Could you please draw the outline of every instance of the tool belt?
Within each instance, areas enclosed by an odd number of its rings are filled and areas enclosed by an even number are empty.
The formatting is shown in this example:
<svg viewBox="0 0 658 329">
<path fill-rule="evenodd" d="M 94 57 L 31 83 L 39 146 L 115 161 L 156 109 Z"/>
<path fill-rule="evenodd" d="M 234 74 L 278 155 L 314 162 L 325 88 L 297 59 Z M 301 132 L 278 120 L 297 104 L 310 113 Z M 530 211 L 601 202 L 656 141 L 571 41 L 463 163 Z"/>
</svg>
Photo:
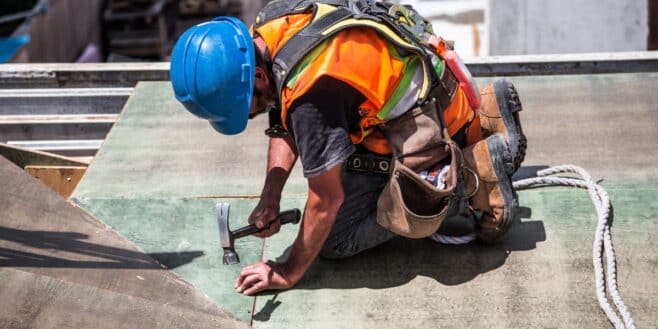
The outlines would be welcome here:
<svg viewBox="0 0 658 329">
<path fill-rule="evenodd" d="M 371 152 L 361 152 L 357 151 L 347 159 L 346 165 L 346 169 L 355 172 L 389 175 L 391 170 L 392 159 L 389 157 L 377 155 Z M 438 84 L 435 88 L 431 90 L 432 104 L 428 104 L 428 110 L 432 112 L 432 107 L 436 106 L 437 115 L 436 120 L 443 126 L 442 117 L 437 113 L 442 113 L 450 104 L 457 90 L 458 82 L 455 76 L 447 67 L 443 72 Z M 465 138 L 467 127 L 463 126 L 455 135 L 457 140 Z M 399 139 L 400 135 L 396 136 L 391 136 L 391 138 Z M 396 124 L 388 122 L 388 126 Z"/>
<path fill-rule="evenodd" d="M 388 121 L 380 126 L 387 138 L 393 154 L 390 179 L 379 197 L 377 209 L 377 222 L 385 228 L 399 235 L 411 238 L 423 238 L 435 233 L 449 212 L 463 197 L 457 196 L 457 188 L 460 183 L 463 161 L 461 150 L 448 134 L 441 113 L 450 103 L 445 101 L 446 98 L 451 101 L 458 83 L 453 84 L 442 77 L 442 82 L 433 88 L 427 101 L 421 106 L 415 108 L 395 119 Z M 450 166 L 445 189 L 436 188 L 417 173 L 442 161 L 449 162 Z"/>
</svg>

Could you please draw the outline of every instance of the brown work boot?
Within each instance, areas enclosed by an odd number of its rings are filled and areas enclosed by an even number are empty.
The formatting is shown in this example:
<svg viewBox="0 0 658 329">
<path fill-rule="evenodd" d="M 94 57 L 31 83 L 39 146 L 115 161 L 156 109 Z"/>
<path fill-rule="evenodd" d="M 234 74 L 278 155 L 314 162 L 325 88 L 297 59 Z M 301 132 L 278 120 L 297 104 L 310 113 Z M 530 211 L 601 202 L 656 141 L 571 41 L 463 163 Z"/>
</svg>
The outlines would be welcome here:
<svg viewBox="0 0 658 329">
<path fill-rule="evenodd" d="M 481 214 L 477 220 L 477 226 L 476 233 L 483 242 L 492 242 L 503 236 L 512 222 L 515 209 L 518 205 L 517 195 L 512 186 L 511 177 L 513 173 L 512 160 L 507 146 L 501 134 L 495 134 L 464 149 L 463 154 L 466 167 L 474 171 L 477 176 L 478 180 L 473 177 L 473 173 L 466 173 L 466 191 L 476 191 L 471 198 L 471 207 L 477 215 Z"/>
<path fill-rule="evenodd" d="M 513 165 L 514 173 L 519 168 L 524 159 L 527 145 L 527 140 L 523 132 L 519 118 L 519 112 L 523 109 L 517 92 L 513 84 L 509 81 L 505 79 L 498 79 L 494 83 L 487 86 L 480 91 L 481 97 L 481 106 L 479 112 L 480 122 L 482 133 L 482 137 L 485 138 L 497 133 L 502 134 L 509 147 Z"/>
</svg>

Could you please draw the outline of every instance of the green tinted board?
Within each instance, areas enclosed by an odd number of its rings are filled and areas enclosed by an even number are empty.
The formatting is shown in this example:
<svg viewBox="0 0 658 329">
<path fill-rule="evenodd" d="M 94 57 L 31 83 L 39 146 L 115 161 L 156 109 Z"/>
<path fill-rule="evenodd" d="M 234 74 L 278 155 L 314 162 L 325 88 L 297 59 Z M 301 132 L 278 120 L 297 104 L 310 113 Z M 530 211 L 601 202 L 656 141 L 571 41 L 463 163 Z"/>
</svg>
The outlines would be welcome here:
<svg viewBox="0 0 658 329">
<path fill-rule="evenodd" d="M 443 246 L 428 240 L 397 239 L 345 261 L 318 260 L 296 288 L 288 291 L 257 297 L 253 325 L 257 328 L 390 328 L 463 327 L 490 328 L 547 327 L 601 328 L 610 326 L 596 299 L 592 259 L 592 245 L 596 221 L 594 209 L 586 192 L 561 187 L 521 192 L 519 217 L 502 243 L 494 245 Z M 518 177 L 531 175 L 538 169 L 553 165 L 576 164 L 583 166 L 597 179 L 601 179 L 613 202 L 615 218 L 612 230 L 617 255 L 620 292 L 639 327 L 657 324 L 658 286 L 652 279 L 658 259 L 654 252 L 658 235 L 658 153 L 656 149 L 658 114 L 658 73 L 636 74 L 513 78 L 525 107 L 521 117 L 529 142 L 528 155 Z M 265 242 L 265 258 L 279 258 L 287 247 L 283 239 Z M 285 230 L 283 234 L 294 236 L 296 232 Z M 478 80 L 482 87 L 491 80 Z"/>
<path fill-rule="evenodd" d="M 250 321 L 254 298 L 235 293 L 233 286 L 240 266 L 222 266 L 215 206 L 216 202 L 229 202 L 231 206 L 230 225 L 234 229 L 247 224 L 246 218 L 257 202 L 253 197 L 259 195 L 262 186 L 267 148 L 267 138 L 264 134 L 266 116 L 253 121 L 251 127 L 241 135 L 228 137 L 216 133 L 207 122 L 191 115 L 174 99 L 170 84 L 165 82 L 139 83 L 125 106 L 119 120 L 113 127 L 99 152 L 71 198 L 75 202 L 151 254 L 167 252 L 192 252 L 194 257 L 172 269 L 184 279 L 203 291 L 220 306 L 246 322 Z M 261 258 L 263 240 L 251 237 L 236 241 L 236 249 L 244 265 L 252 263 Z M 304 195 L 306 184 L 298 167 L 284 195 L 295 199 Z M 161 263 L 173 262 L 175 266 L 183 260 L 160 258 Z"/>
<path fill-rule="evenodd" d="M 270 293 L 257 297 L 253 324 L 255 328 L 515 328 L 607 328 L 608 323 L 596 300 L 592 260 L 592 247 L 596 218 L 587 191 L 559 189 L 521 192 L 520 216 L 501 243 L 490 246 L 471 244 L 464 246 L 441 245 L 427 239 L 413 240 L 400 238 L 346 260 L 318 260 L 295 289 L 275 294 Z M 617 254 L 619 289 L 639 328 L 655 324 L 658 319 L 654 311 L 658 306 L 658 282 L 652 280 L 658 259 L 654 251 L 658 246 L 658 189 L 645 187 L 634 189 L 611 189 L 611 197 L 616 206 L 612 236 Z M 279 258 L 288 246 L 286 239 L 266 240 L 265 258 Z M 286 229 L 282 234 L 292 237 L 297 233 Z"/>
<path fill-rule="evenodd" d="M 238 294 L 232 289 L 240 266 L 226 266 L 222 264 L 222 250 L 219 244 L 217 224 L 215 214 L 215 201 L 204 199 L 76 199 L 79 205 L 103 220 L 108 225 L 114 228 L 125 237 L 139 245 L 141 249 L 150 254 L 169 253 L 187 253 L 191 259 L 170 258 L 166 257 L 157 260 L 169 267 L 188 282 L 200 289 L 223 308 L 229 311 L 242 320 L 249 321 L 253 302 L 252 298 Z M 236 241 L 235 247 L 243 263 L 252 263 L 260 259 L 263 241 L 255 238 L 247 238 Z M 231 202 L 231 224 L 233 229 L 246 224 L 246 215 L 253 205 L 254 201 L 245 201 L 225 200 Z"/>
<path fill-rule="evenodd" d="M 164 82 L 143 82 L 138 85 L 126 104 L 118 121 L 111 130 L 84 178 L 76 189 L 74 196 L 93 198 L 115 197 L 144 198 L 179 197 L 183 198 L 196 197 L 258 195 L 261 191 L 267 153 L 267 138 L 264 134 L 267 118 L 262 116 L 252 121 L 246 131 L 236 136 L 223 136 L 213 130 L 207 121 L 196 118 L 184 109 L 174 98 L 170 83 Z M 294 174 L 289 189 L 290 193 L 304 193 L 306 184 L 300 174 Z"/>
<path fill-rule="evenodd" d="M 297 287 L 282 293 L 258 296 L 253 311 L 253 325 L 258 328 L 357 327 L 604 327 L 608 324 L 595 299 L 591 249 L 596 217 L 586 193 L 559 188 L 520 192 L 521 214 L 504 241 L 498 245 L 442 246 L 427 240 L 398 239 L 345 261 L 318 260 Z M 266 154 L 265 121 L 258 118 L 243 135 L 229 137 L 216 134 L 205 121 L 192 117 L 174 100 L 168 83 L 140 83 L 75 193 L 74 200 L 149 252 L 194 247 L 205 254 L 174 270 L 244 321 L 251 317 L 250 299 L 241 297 L 229 289 L 239 268 L 222 268 L 217 261 L 220 254 L 213 225 L 215 201 L 229 201 L 235 209 L 232 225 L 244 224 L 262 186 Z M 581 165 L 604 184 L 615 206 L 613 237 L 618 255 L 620 290 L 639 327 L 658 323 L 656 314 L 658 287 L 651 279 L 658 259 L 655 255 L 658 165 L 654 142 L 657 138 L 658 73 L 635 74 L 514 78 L 524 105 L 522 119 L 529 142 L 528 156 L 518 176 L 526 176 L 546 166 L 570 163 Z M 249 237 L 235 245 L 245 265 L 261 257 L 278 259 L 293 240 L 298 228 L 290 227 L 264 242 Z M 298 166 L 284 195 L 284 205 L 302 207 L 306 186 Z"/>
</svg>

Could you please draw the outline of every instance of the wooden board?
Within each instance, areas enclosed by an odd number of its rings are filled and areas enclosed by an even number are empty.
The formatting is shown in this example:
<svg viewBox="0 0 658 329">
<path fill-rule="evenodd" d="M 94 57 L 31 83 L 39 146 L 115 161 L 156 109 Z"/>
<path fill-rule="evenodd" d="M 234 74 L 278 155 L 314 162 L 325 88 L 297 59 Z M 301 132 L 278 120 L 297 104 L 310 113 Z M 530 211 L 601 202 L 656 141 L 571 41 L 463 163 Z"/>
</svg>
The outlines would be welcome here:
<svg viewBox="0 0 658 329">
<path fill-rule="evenodd" d="M 42 166 L 87 166 L 89 163 L 57 155 L 50 153 L 32 150 L 5 144 L 0 143 L 0 155 L 20 167 L 23 168 L 29 165 Z"/>
<path fill-rule="evenodd" d="M 245 324 L 237 320 L 223 310 L 203 293 L 165 268 L 185 265 L 201 254 L 193 250 L 173 250 L 147 255 L 129 241 L 91 215 L 62 198 L 6 159 L 0 157 L 0 261 L 0 312 L 0 327 L 23 328 L 205 328 L 246 328 Z M 155 258 L 169 260 L 165 263 L 157 262 Z"/>
<path fill-rule="evenodd" d="M 69 197 L 83 176 L 87 168 L 79 166 L 75 167 L 67 166 L 37 166 L 29 165 L 25 167 L 25 171 L 65 198 Z"/>
</svg>

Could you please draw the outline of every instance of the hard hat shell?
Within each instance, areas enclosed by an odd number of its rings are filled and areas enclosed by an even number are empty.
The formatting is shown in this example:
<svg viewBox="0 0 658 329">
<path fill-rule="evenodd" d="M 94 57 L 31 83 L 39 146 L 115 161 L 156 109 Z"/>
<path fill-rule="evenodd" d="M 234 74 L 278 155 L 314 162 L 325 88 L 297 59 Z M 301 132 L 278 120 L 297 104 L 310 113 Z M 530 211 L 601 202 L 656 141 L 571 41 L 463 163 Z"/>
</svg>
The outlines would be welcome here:
<svg viewBox="0 0 658 329">
<path fill-rule="evenodd" d="M 172 54 L 170 68 L 170 75 L 176 99 L 182 103 L 188 111 L 201 118 L 209 120 L 213 128 L 223 134 L 231 135 L 241 133 L 245 128 L 247 123 L 254 83 L 255 56 L 253 43 L 246 24 L 233 17 L 217 17 L 211 21 L 191 27 L 177 41 Z"/>
</svg>

